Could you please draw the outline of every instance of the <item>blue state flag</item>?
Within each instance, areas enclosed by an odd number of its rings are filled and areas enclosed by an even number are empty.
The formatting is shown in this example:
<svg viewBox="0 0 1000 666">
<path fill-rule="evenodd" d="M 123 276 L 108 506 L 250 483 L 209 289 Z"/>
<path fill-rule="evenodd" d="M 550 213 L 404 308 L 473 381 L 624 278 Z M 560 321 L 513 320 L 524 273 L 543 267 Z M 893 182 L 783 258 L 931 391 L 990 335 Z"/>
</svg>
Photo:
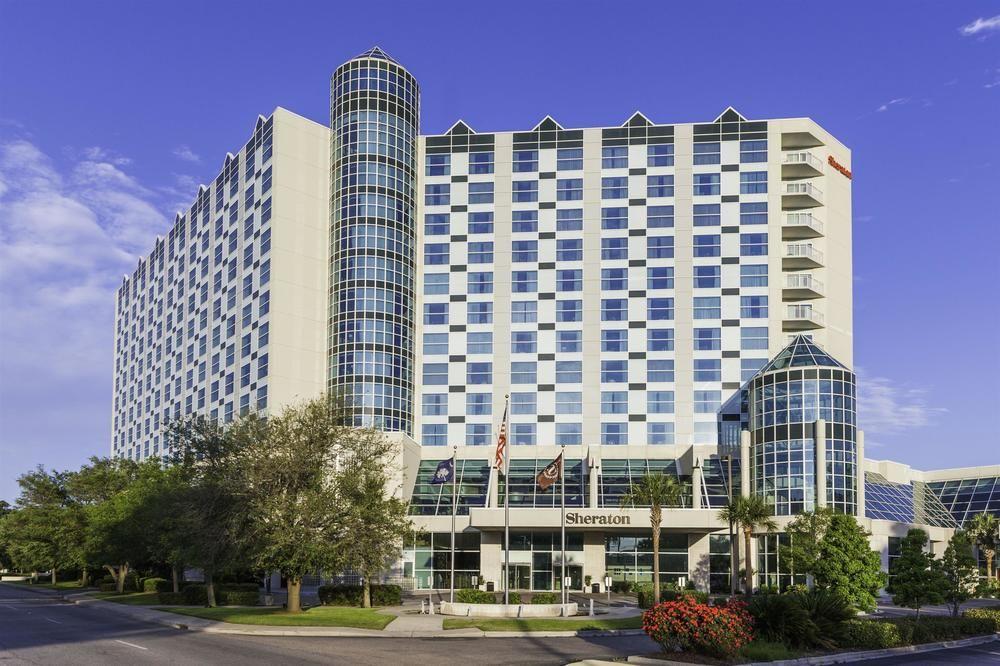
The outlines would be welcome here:
<svg viewBox="0 0 1000 666">
<path fill-rule="evenodd" d="M 439 484 L 448 483 L 452 481 L 454 477 L 454 458 L 450 458 L 439 463 L 431 480 L 431 484 Z"/>
</svg>

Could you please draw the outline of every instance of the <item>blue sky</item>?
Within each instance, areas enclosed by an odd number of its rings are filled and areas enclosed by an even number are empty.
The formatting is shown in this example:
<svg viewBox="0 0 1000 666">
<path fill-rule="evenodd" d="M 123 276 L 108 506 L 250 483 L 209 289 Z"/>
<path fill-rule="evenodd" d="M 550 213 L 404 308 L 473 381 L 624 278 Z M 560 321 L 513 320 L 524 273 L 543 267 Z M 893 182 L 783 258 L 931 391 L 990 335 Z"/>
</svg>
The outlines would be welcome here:
<svg viewBox="0 0 1000 666">
<path fill-rule="evenodd" d="M 841 2 L 836 5 L 797 2 L 705 3 L 473 2 L 382 2 L 369 14 L 364 3 L 242 2 L 33 2 L 0 0 L 0 498 L 14 499 L 16 474 L 35 465 L 75 467 L 88 456 L 109 453 L 114 287 L 174 216 L 247 138 L 258 115 L 280 105 L 323 123 L 328 117 L 328 76 L 338 64 L 377 43 L 412 70 L 422 84 L 422 131 L 440 133 L 460 117 L 479 130 L 526 129 L 549 113 L 566 127 L 615 125 L 639 108 L 656 122 L 708 122 L 730 103 L 749 118 L 811 116 L 853 149 L 855 233 L 855 338 L 869 456 L 901 460 L 920 468 L 1000 463 L 1000 260 L 1000 2 Z"/>
</svg>

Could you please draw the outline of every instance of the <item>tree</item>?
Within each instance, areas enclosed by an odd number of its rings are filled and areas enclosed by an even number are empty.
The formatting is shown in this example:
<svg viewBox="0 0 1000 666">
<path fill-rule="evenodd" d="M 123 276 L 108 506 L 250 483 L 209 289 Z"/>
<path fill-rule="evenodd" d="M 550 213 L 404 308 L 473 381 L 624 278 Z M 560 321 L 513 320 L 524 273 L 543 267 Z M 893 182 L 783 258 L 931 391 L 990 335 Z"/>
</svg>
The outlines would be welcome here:
<svg viewBox="0 0 1000 666">
<path fill-rule="evenodd" d="M 946 582 L 944 590 L 944 600 L 950 606 L 953 617 L 957 617 L 962 604 L 973 596 L 979 579 L 978 563 L 972 553 L 973 543 L 968 533 L 959 530 L 952 536 L 940 562 L 940 569 Z"/>
<path fill-rule="evenodd" d="M 788 545 L 784 545 L 779 548 L 781 561 L 788 565 L 793 574 L 814 574 L 822 554 L 822 542 L 829 529 L 834 512 L 828 508 L 819 508 L 812 512 L 807 512 L 799 515 L 787 525 L 786 532 L 789 536 Z"/>
<path fill-rule="evenodd" d="M 870 548 L 869 534 L 861 527 L 853 516 L 837 513 L 829 516 L 829 524 L 819 546 L 819 553 L 811 571 L 802 571 L 813 574 L 816 587 L 837 591 L 853 605 L 862 610 L 870 611 L 875 609 L 877 596 L 885 581 L 885 576 L 881 569 L 881 559 L 879 553 Z"/>
<path fill-rule="evenodd" d="M 944 603 L 946 582 L 939 566 L 931 554 L 924 550 L 929 540 L 925 531 L 918 529 L 911 529 L 901 543 L 901 551 L 893 566 L 891 584 L 892 599 L 894 604 L 916 610 L 918 619 L 921 606 Z"/>
<path fill-rule="evenodd" d="M 777 529 L 777 525 L 772 517 L 773 513 L 770 505 L 759 495 L 733 497 L 719 513 L 720 519 L 725 522 L 731 521 L 743 531 L 746 557 L 745 576 L 746 594 L 752 594 L 754 571 L 751 554 L 752 539 L 757 531 L 770 532 Z"/>
<path fill-rule="evenodd" d="M 659 550 L 663 506 L 672 507 L 681 506 L 685 489 L 675 476 L 658 473 L 650 473 L 643 477 L 641 481 L 632 484 L 620 501 L 622 507 L 650 506 L 650 522 L 652 533 L 653 559 L 653 592 L 654 604 L 660 601 L 660 573 Z"/>
<path fill-rule="evenodd" d="M 968 523 L 966 528 L 973 541 L 978 547 L 986 559 L 987 582 L 992 584 L 994 568 L 993 564 L 1000 538 L 1000 520 L 994 515 L 984 512 L 974 516 Z"/>
</svg>

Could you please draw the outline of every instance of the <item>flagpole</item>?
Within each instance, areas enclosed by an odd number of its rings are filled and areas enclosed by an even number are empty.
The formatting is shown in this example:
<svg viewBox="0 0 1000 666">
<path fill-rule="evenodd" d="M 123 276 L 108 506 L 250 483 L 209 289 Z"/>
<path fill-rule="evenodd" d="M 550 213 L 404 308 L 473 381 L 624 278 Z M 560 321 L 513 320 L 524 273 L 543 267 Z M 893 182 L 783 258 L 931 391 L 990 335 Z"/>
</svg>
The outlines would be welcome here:
<svg viewBox="0 0 1000 666">
<path fill-rule="evenodd" d="M 455 543 L 456 523 L 457 501 L 457 475 L 458 471 L 457 460 L 457 445 L 453 446 L 452 471 L 452 509 L 451 532 L 451 544 L 450 561 L 451 565 L 450 576 L 450 602 L 454 604 L 455 574 Z"/>
<path fill-rule="evenodd" d="M 509 394 L 505 394 L 505 401 L 504 422 L 502 426 L 506 438 L 504 448 L 504 481 L 505 485 L 504 500 L 504 513 L 505 517 L 504 538 L 504 551 L 505 555 L 504 564 L 504 605 L 509 605 L 509 588 L 510 580 L 509 557 L 509 484 L 510 435 L 507 425 L 509 421 Z"/>
<path fill-rule="evenodd" d="M 568 576 L 567 570 L 566 553 L 566 533 L 565 488 L 565 445 L 562 445 L 560 456 L 560 473 L 561 495 L 561 531 L 562 563 L 561 567 L 563 580 L 561 585 L 562 593 L 562 602 L 564 605 L 568 603 L 568 593 L 566 585 L 566 580 Z"/>
</svg>

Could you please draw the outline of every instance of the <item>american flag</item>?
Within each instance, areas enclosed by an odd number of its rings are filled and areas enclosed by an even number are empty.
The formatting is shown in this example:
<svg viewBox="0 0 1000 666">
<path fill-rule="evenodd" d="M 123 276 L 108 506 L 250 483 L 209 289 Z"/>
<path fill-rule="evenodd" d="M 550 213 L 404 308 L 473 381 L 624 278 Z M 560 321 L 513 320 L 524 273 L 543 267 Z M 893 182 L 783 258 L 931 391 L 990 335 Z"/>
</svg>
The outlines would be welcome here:
<svg viewBox="0 0 1000 666">
<path fill-rule="evenodd" d="M 501 424 L 497 443 L 495 463 L 495 467 L 502 472 L 504 468 L 504 461 L 506 453 L 507 439 L 506 429 L 507 417 L 507 409 L 505 406 L 505 410 Z"/>
</svg>

